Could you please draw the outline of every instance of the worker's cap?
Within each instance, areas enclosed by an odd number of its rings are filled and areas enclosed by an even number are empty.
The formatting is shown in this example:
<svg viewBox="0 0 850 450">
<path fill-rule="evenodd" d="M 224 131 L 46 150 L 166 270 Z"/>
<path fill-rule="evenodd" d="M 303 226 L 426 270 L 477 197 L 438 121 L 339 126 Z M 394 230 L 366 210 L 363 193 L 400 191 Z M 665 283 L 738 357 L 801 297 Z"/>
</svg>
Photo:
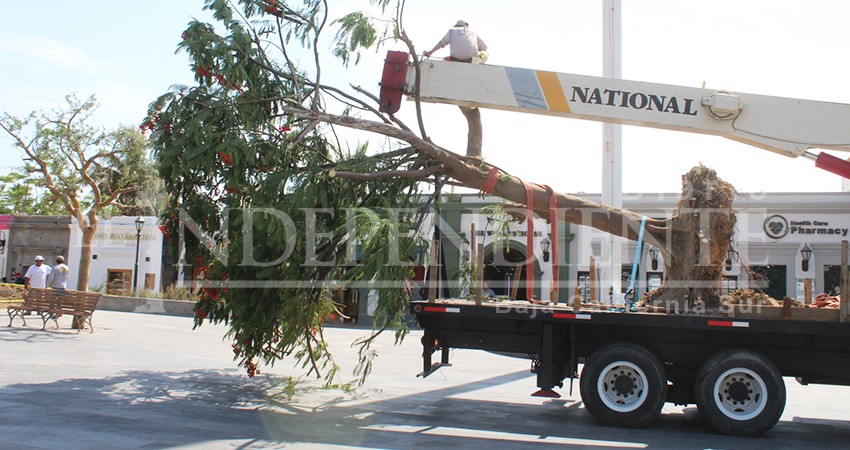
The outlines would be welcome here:
<svg viewBox="0 0 850 450">
<path fill-rule="evenodd" d="M 463 20 L 458 20 L 455 25 L 455 27 L 468 27 L 469 25 L 468 23 Z"/>
<path fill-rule="evenodd" d="M 35 261 L 44 261 L 44 257 L 40 255 L 39 255 L 35 257 Z"/>
<path fill-rule="evenodd" d="M 64 257 L 60 255 L 61 256 L 57 256 L 56 259 L 57 263 L 63 263 L 64 261 Z"/>
</svg>

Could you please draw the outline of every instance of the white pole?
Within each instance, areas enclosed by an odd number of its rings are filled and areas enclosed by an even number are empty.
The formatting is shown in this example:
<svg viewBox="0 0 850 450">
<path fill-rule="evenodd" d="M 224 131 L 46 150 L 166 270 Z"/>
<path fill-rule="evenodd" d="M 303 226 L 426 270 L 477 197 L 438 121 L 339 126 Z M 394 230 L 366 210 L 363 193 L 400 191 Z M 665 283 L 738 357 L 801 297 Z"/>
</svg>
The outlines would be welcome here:
<svg viewBox="0 0 850 450">
<path fill-rule="evenodd" d="M 622 208 L 622 125 L 603 123 L 602 203 L 617 208 Z M 603 77 L 622 79 L 621 65 L 622 57 L 621 0 L 603 0 Z M 607 235 L 601 245 L 600 270 L 601 274 L 600 278 L 601 298 L 622 303 L 622 298 L 619 294 L 621 290 L 622 258 L 622 239 L 613 235 Z M 614 298 L 609 297 L 609 291 L 614 293 Z"/>
</svg>

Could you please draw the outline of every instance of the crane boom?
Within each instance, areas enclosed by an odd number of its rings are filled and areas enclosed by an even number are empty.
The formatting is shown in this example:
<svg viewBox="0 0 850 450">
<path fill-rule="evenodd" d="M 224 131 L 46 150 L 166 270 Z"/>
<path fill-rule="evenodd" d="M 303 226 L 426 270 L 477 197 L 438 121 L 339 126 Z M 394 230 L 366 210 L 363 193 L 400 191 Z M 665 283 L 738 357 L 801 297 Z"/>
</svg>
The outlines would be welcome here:
<svg viewBox="0 0 850 450">
<path fill-rule="evenodd" d="M 824 153 L 817 155 L 806 151 L 813 148 L 850 151 L 850 105 L 846 104 L 751 94 L 545 71 L 492 65 L 462 63 L 428 59 L 420 62 L 421 76 L 418 95 L 421 101 L 522 112 L 716 135 L 791 157 L 805 156 L 817 160 L 815 165 L 850 179 L 850 163 Z M 401 94 L 416 96 L 416 71 L 407 69 L 407 55 L 402 52 L 390 52 L 385 65 L 381 99 L 382 112 L 395 112 L 400 105 Z"/>
</svg>

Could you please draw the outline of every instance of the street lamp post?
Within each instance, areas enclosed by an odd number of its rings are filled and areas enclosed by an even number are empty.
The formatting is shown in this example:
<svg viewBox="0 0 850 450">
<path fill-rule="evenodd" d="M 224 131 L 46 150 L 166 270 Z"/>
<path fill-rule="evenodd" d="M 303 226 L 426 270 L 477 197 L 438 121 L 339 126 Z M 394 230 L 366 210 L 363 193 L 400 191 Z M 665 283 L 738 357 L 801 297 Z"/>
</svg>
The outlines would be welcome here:
<svg viewBox="0 0 850 450">
<path fill-rule="evenodd" d="M 727 271 L 731 271 L 732 267 L 732 263 L 736 256 L 736 252 L 733 246 L 733 242 L 731 240 L 726 254 L 725 269 Z"/>
<path fill-rule="evenodd" d="M 551 242 L 548 238 L 544 237 L 541 241 L 540 244 L 542 252 L 542 256 L 543 262 L 549 262 L 550 255 L 549 251 L 551 243 Z"/>
<path fill-rule="evenodd" d="M 141 231 L 144 225 L 145 221 L 140 215 L 135 220 L 135 226 L 137 233 L 136 245 L 135 254 L 135 263 L 133 277 L 132 289 L 135 294 L 137 287 L 138 278 L 139 262 L 139 255 L 140 241 Z"/>
<path fill-rule="evenodd" d="M 649 253 L 651 261 L 651 270 L 656 271 L 654 270 L 658 270 L 658 262 L 659 250 L 651 246 L 650 247 L 648 253 Z"/>
<path fill-rule="evenodd" d="M 802 269 L 804 272 L 808 272 L 810 259 L 812 255 L 812 250 L 810 246 L 806 243 L 800 251 L 802 258 Z"/>
</svg>

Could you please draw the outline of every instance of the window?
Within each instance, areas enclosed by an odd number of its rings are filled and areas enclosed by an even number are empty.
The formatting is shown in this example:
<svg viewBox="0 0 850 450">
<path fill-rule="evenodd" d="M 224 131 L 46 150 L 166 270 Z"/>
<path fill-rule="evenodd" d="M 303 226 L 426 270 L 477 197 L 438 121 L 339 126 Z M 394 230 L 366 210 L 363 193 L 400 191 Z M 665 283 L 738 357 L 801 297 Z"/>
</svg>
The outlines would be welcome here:
<svg viewBox="0 0 850 450">
<path fill-rule="evenodd" d="M 663 283 L 663 272 L 646 272 L 646 292 L 654 290 L 660 287 Z"/>
<path fill-rule="evenodd" d="M 738 289 L 738 276 L 732 276 L 724 275 L 721 286 L 721 295 L 727 294 L 734 290 Z"/>
<path fill-rule="evenodd" d="M 131 289 L 132 269 L 107 269 L 107 281 L 106 292 L 110 295 L 127 295 Z"/>
<path fill-rule="evenodd" d="M 621 275 L 621 293 L 626 293 L 628 289 L 631 279 L 633 265 L 629 264 L 623 264 L 621 267 L 622 270 Z"/>
<path fill-rule="evenodd" d="M 590 302 L 590 273 L 586 271 L 584 272 L 579 271 L 577 274 L 577 284 L 579 288 L 579 295 L 582 302 L 586 303 Z"/>
</svg>

